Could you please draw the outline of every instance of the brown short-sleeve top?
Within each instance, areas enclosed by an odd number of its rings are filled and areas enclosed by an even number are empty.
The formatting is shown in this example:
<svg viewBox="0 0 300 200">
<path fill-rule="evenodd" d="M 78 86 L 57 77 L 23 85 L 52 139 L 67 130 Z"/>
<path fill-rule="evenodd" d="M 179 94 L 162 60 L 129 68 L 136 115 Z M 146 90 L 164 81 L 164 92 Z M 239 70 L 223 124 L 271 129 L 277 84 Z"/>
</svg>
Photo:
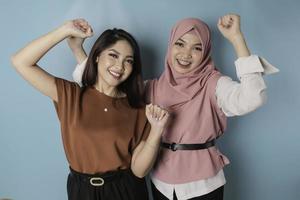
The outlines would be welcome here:
<svg viewBox="0 0 300 200">
<path fill-rule="evenodd" d="M 139 109 L 135 109 L 129 106 L 127 98 L 113 98 L 106 95 L 91 87 L 87 89 L 82 98 L 82 110 L 80 110 L 79 99 L 80 101 L 80 86 L 73 82 L 58 78 L 55 79 L 57 89 L 58 101 L 54 103 L 60 121 L 63 144 L 67 159 L 71 167 L 75 170 L 84 173 L 102 173 L 115 170 L 129 168 L 133 151 L 140 141 L 146 139 L 149 133 L 150 127 L 147 121 L 144 108 Z"/>
</svg>

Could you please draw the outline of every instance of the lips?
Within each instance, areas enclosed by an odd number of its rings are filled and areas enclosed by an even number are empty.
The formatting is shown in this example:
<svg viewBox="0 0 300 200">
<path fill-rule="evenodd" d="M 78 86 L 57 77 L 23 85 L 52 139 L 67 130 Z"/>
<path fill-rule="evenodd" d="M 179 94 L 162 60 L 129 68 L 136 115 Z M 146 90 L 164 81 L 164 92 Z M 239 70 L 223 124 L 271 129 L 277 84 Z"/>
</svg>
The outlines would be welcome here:
<svg viewBox="0 0 300 200">
<path fill-rule="evenodd" d="M 114 78 L 118 80 L 121 78 L 122 74 L 122 73 L 111 70 L 108 70 L 109 74 Z"/>
<path fill-rule="evenodd" d="M 190 65 L 192 63 L 189 61 L 180 59 L 176 59 L 177 63 L 182 66 L 186 67 Z"/>
</svg>

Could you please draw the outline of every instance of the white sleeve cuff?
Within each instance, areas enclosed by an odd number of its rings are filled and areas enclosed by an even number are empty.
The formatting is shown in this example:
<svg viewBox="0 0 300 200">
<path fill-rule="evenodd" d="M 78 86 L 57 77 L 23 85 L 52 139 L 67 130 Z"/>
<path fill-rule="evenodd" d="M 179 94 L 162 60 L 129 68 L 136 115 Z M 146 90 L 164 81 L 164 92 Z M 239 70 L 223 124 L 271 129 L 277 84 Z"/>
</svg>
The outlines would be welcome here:
<svg viewBox="0 0 300 200">
<path fill-rule="evenodd" d="M 256 55 L 252 55 L 247 57 L 242 57 L 238 58 L 235 62 L 236 70 L 237 75 L 239 79 L 245 74 L 257 73 L 258 72 L 263 73 L 261 74 L 266 75 L 271 74 L 279 72 L 279 69 L 278 69 L 272 65 L 265 59 Z"/>
<path fill-rule="evenodd" d="M 82 85 L 82 77 L 84 70 L 86 66 L 87 58 L 81 63 L 76 65 L 76 67 L 72 75 L 74 81 L 80 85 Z"/>
</svg>

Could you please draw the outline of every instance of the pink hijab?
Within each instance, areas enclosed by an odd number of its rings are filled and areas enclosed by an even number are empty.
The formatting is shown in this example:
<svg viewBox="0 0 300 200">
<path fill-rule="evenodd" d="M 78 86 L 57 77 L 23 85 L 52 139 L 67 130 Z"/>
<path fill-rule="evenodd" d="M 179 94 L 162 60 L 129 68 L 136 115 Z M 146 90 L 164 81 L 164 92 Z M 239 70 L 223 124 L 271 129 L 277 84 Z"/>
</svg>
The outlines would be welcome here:
<svg viewBox="0 0 300 200">
<path fill-rule="evenodd" d="M 165 70 L 157 81 L 155 86 L 156 90 L 151 99 L 154 103 L 158 102 L 160 106 L 162 106 L 166 108 L 174 105 L 183 104 L 195 97 L 205 84 L 208 79 L 214 74 L 218 72 L 211 58 L 211 37 L 209 28 L 206 23 L 198 19 L 194 18 L 188 18 L 180 21 L 176 23 L 171 32 L 167 53 L 165 60 Z M 191 31 L 197 34 L 202 42 L 203 52 L 203 56 L 199 66 L 190 72 L 185 74 L 181 74 L 175 71 L 171 66 L 171 61 L 170 52 L 172 47 L 177 40 L 190 31 Z"/>
</svg>

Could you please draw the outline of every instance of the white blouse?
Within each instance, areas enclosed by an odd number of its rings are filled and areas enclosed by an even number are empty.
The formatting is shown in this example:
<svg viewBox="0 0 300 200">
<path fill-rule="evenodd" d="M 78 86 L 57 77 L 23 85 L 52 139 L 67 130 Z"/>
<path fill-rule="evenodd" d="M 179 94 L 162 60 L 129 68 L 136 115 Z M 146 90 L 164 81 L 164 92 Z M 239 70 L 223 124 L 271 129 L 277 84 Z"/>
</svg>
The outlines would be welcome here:
<svg viewBox="0 0 300 200">
<path fill-rule="evenodd" d="M 253 111 L 264 104 L 267 98 L 266 93 L 266 86 L 262 76 L 263 75 L 279 72 L 280 71 L 263 58 L 252 54 L 251 56 L 238 58 L 235 62 L 237 76 L 240 82 L 234 81 L 228 76 L 223 76 L 217 81 L 216 92 L 217 103 L 227 117 L 244 115 Z M 207 179 L 190 182 L 182 184 L 171 184 L 165 183 L 157 179 L 150 175 L 152 182 L 161 193 L 169 199 L 173 199 L 173 193 L 175 190 L 178 200 L 184 200 L 207 194 L 226 184 L 226 182 L 223 170 L 220 170 L 216 176 Z M 73 76 L 74 81 L 81 84 L 81 79 L 87 59 L 76 66 Z"/>
</svg>

